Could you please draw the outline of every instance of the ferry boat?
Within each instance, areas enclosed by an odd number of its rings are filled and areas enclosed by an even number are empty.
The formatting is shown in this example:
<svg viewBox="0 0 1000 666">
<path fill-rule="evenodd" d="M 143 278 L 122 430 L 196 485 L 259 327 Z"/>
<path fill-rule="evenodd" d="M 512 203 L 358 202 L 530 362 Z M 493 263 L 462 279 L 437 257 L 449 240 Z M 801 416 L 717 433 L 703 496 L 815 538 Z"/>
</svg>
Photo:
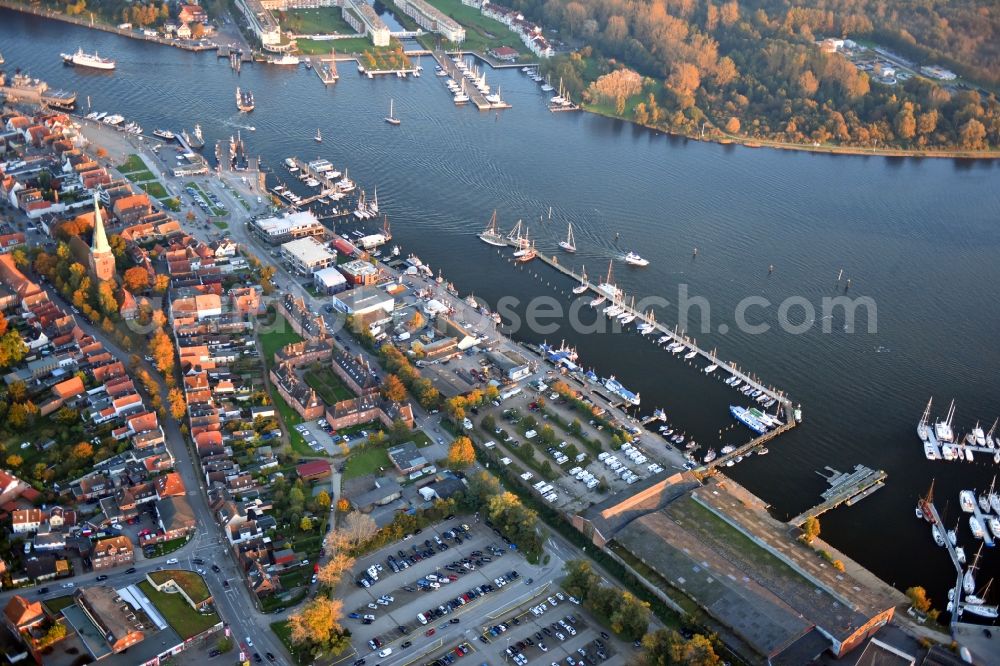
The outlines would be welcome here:
<svg viewBox="0 0 1000 666">
<path fill-rule="evenodd" d="M 624 259 L 625 263 L 630 265 L 643 267 L 649 265 L 649 261 L 645 259 L 636 253 L 631 251 L 625 255 Z"/>
<path fill-rule="evenodd" d="M 97 53 L 91 54 L 84 53 L 81 46 L 75 54 L 61 54 L 64 64 L 89 68 L 108 71 L 115 69 L 116 65 L 115 61 L 107 58 L 100 57 Z"/>
<path fill-rule="evenodd" d="M 479 239 L 492 246 L 505 247 L 507 244 L 504 238 L 500 233 L 497 226 L 496 213 L 495 209 L 485 230 L 478 235 Z"/>
<path fill-rule="evenodd" d="M 268 64 L 288 66 L 297 65 L 301 62 L 298 56 L 286 53 L 278 57 L 272 57 L 267 60 Z"/>
<path fill-rule="evenodd" d="M 249 112 L 255 109 L 255 102 L 253 94 L 250 90 L 242 90 L 237 86 L 235 95 L 237 108 L 242 112 Z"/>
<path fill-rule="evenodd" d="M 605 379 L 603 383 L 606 389 L 632 405 L 639 406 L 641 399 L 640 394 L 631 392 L 627 389 L 616 379 L 614 374 Z"/>
<path fill-rule="evenodd" d="M 740 406 L 730 405 L 729 409 L 733 417 L 755 432 L 759 435 L 765 434 L 768 429 L 763 423 L 749 413 L 748 410 Z"/>
<path fill-rule="evenodd" d="M 21 99 L 21 92 L 31 97 L 37 96 L 45 104 L 52 107 L 69 110 L 73 109 L 77 99 L 77 92 L 50 89 L 46 82 L 29 76 L 23 73 L 16 73 L 7 84 L 6 97 L 11 100 Z M 0 85 L 4 85 L 4 76 L 0 71 Z"/>
<path fill-rule="evenodd" d="M 168 130 L 158 129 L 154 129 L 152 134 L 157 137 L 169 141 L 175 139 L 176 135 L 172 131 Z"/>
</svg>

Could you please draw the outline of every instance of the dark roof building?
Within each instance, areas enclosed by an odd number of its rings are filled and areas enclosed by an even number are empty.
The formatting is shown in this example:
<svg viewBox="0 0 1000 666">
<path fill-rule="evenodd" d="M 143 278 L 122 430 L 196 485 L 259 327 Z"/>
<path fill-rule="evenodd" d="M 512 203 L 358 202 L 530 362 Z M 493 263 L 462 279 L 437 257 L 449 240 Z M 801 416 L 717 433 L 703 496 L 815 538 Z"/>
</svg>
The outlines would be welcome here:
<svg viewBox="0 0 1000 666">
<path fill-rule="evenodd" d="M 422 454 L 414 442 L 406 442 L 387 451 L 389 459 L 401 474 L 408 474 L 421 469 L 429 463 Z"/>
</svg>

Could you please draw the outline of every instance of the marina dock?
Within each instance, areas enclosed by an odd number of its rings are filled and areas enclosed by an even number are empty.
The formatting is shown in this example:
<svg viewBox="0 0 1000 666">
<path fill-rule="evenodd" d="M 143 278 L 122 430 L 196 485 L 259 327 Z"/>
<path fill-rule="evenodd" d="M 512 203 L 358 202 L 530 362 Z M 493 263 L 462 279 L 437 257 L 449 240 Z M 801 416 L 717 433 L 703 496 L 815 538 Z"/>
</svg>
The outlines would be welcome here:
<svg viewBox="0 0 1000 666">
<path fill-rule="evenodd" d="M 735 365 L 721 360 L 712 353 L 698 347 L 695 341 L 672 330 L 660 323 L 651 320 L 645 313 L 634 310 L 623 299 L 615 302 L 623 309 L 635 315 L 637 324 L 644 322 L 654 325 L 654 334 L 665 335 L 675 342 L 684 344 L 702 358 L 712 364 L 718 365 L 719 369 L 732 375 L 743 381 L 745 385 L 750 385 L 771 397 L 781 404 L 785 418 L 785 425 L 758 438 L 760 440 L 768 437 L 773 438 L 776 433 L 785 431 L 796 424 L 795 411 L 791 401 L 780 391 L 765 385 L 755 378 L 739 370 Z M 580 284 L 586 284 L 588 291 L 597 296 L 608 296 L 593 284 L 567 267 L 560 263 L 556 256 L 548 256 L 539 251 L 536 256 L 539 260 Z M 519 244 L 507 238 L 507 243 L 510 247 L 517 248 Z"/>
<path fill-rule="evenodd" d="M 989 514 L 985 517 L 981 511 L 978 502 L 973 502 L 973 514 L 979 522 L 979 524 L 983 531 L 983 541 L 987 547 L 992 548 L 997 544 L 991 534 L 991 531 L 988 524 L 988 518 Z"/>
<path fill-rule="evenodd" d="M 465 92 L 468 96 L 471 103 L 475 105 L 479 111 L 488 111 L 494 109 L 504 109 L 511 108 L 511 105 L 505 102 L 493 103 L 487 100 L 485 95 L 474 86 L 466 85 Z M 448 75 L 452 79 L 456 82 L 461 82 L 466 81 L 464 74 L 446 53 L 439 51 L 435 51 L 432 55 L 437 62 Z"/>
<path fill-rule="evenodd" d="M 704 470 L 709 470 L 724 465 L 730 460 L 741 456 L 745 457 L 750 454 L 756 449 L 780 435 L 795 427 L 796 424 L 793 418 L 777 428 L 755 438 L 731 452 L 727 454 L 721 454 L 709 463 L 701 465 L 699 469 Z"/>
<path fill-rule="evenodd" d="M 821 494 L 823 501 L 786 522 L 793 526 L 801 526 L 808 518 L 816 517 L 844 503 L 850 506 L 883 487 L 887 474 L 881 470 L 874 470 L 860 464 L 855 466 L 854 471 L 850 472 L 840 472 L 828 466 L 825 468 L 831 472 L 830 476 L 823 475 L 821 471 L 817 473 L 825 477 L 830 487 Z"/>
</svg>

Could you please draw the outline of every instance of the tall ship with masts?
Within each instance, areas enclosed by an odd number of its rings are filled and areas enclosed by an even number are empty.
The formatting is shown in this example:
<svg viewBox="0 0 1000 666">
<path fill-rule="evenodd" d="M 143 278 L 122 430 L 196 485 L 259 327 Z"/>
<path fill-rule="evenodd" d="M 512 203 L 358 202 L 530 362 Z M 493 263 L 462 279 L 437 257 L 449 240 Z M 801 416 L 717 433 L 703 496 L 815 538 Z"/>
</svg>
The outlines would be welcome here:
<svg viewBox="0 0 1000 666">
<path fill-rule="evenodd" d="M 487 228 L 482 232 L 478 236 L 482 241 L 490 245 L 504 248 L 507 244 L 504 238 L 499 232 L 497 221 L 497 215 L 496 210 L 494 210 Z"/>
<path fill-rule="evenodd" d="M 255 107 L 255 101 L 252 91 L 248 90 L 242 90 L 239 86 L 236 89 L 236 104 L 238 109 L 242 112 L 251 112 Z"/>
<path fill-rule="evenodd" d="M 577 251 L 572 225 L 570 222 L 568 228 L 567 238 L 559 243 L 560 248 L 567 252 L 574 253 Z"/>
</svg>

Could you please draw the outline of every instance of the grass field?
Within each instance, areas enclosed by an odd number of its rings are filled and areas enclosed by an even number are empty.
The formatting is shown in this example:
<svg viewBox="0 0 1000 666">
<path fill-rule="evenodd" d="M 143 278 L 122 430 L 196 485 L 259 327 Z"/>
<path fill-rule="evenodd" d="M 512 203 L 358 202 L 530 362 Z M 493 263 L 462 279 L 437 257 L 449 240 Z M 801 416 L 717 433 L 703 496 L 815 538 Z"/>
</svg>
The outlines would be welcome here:
<svg viewBox="0 0 1000 666">
<path fill-rule="evenodd" d="M 381 447 L 369 447 L 352 453 L 347 460 L 343 477 L 345 479 L 355 478 L 372 473 L 378 473 L 380 468 L 388 469 L 391 465 L 385 449 Z"/>
<path fill-rule="evenodd" d="M 291 641 L 290 634 L 290 630 L 287 621 L 281 621 L 270 624 L 272 630 L 292 656 L 295 664 L 303 665 L 312 663 L 312 658 L 307 654 L 302 653 Z"/>
<path fill-rule="evenodd" d="M 504 25 L 493 19 L 483 16 L 478 9 L 462 4 L 461 0 L 428 0 L 429 4 L 433 5 L 458 22 L 466 29 L 466 40 L 460 45 L 463 49 L 484 53 L 491 48 L 502 45 L 514 48 L 523 56 L 532 56 L 521 40 Z M 415 23 L 408 16 L 396 16 L 410 30 Z M 429 45 L 433 46 L 439 36 L 427 35 L 422 39 L 426 44 L 429 37 Z"/>
<path fill-rule="evenodd" d="M 130 173 L 142 171 L 149 171 L 148 167 L 139 155 L 135 154 L 130 154 L 124 163 L 117 168 L 123 173 Z"/>
<path fill-rule="evenodd" d="M 259 340 L 261 348 L 261 353 L 265 361 L 266 366 L 270 367 L 273 363 L 274 354 L 285 345 L 302 341 L 302 339 L 291 327 L 285 318 L 280 315 L 276 315 L 275 325 L 271 327 L 271 331 L 259 333 Z"/>
<path fill-rule="evenodd" d="M 373 48 L 370 40 L 364 37 L 357 37 L 326 41 L 303 39 L 297 40 L 297 46 L 300 53 L 308 55 L 329 55 L 334 48 L 337 53 L 357 54 Z M 352 63 L 338 63 L 338 67 L 348 67 Z"/>
<path fill-rule="evenodd" d="M 151 196 L 155 198 L 160 199 L 168 197 L 169 195 L 164 186 L 156 180 L 151 182 L 144 182 L 138 183 L 140 188 L 146 192 Z"/>
<path fill-rule="evenodd" d="M 329 367 L 323 366 L 318 368 L 314 368 L 306 371 L 304 377 L 306 383 L 316 391 L 325 402 L 331 405 L 342 400 L 350 399 L 354 397 L 352 393 Z"/>
<path fill-rule="evenodd" d="M 43 603 L 51 614 L 55 614 L 76 602 L 73 595 L 66 595 L 45 600 Z"/>
<path fill-rule="evenodd" d="M 203 578 L 195 572 L 187 570 L 171 569 L 173 570 L 156 571 L 150 572 L 148 575 L 156 584 L 161 585 L 169 580 L 173 580 L 195 603 L 199 603 L 209 598 L 211 594 Z"/>
<path fill-rule="evenodd" d="M 161 203 L 167 208 L 173 212 L 180 212 L 180 202 L 178 198 L 174 197 L 169 198 L 161 199 Z"/>
<path fill-rule="evenodd" d="M 293 451 L 303 456 L 313 457 L 317 457 L 322 454 L 312 450 L 308 445 L 300 433 L 294 429 L 294 426 L 302 422 L 300 414 L 293 409 L 281 396 L 277 391 L 272 389 L 271 394 L 274 405 L 278 411 L 288 431 L 289 439 Z"/>
<path fill-rule="evenodd" d="M 138 584 L 144 594 L 152 601 L 172 628 L 185 640 L 206 631 L 221 621 L 215 612 L 204 614 L 194 611 L 184 598 L 178 594 L 169 594 L 158 592 L 149 582 L 144 580 Z"/>
<path fill-rule="evenodd" d="M 188 539 L 184 537 L 179 538 L 160 543 L 154 545 L 152 550 L 153 554 L 152 557 L 156 557 L 168 554 L 177 550 L 182 547 L 187 543 Z"/>
<path fill-rule="evenodd" d="M 346 34 L 357 35 L 357 31 L 342 18 L 342 9 L 334 7 L 326 7 L 314 9 L 291 10 L 279 12 L 279 19 L 283 30 L 297 34 Z"/>
</svg>

